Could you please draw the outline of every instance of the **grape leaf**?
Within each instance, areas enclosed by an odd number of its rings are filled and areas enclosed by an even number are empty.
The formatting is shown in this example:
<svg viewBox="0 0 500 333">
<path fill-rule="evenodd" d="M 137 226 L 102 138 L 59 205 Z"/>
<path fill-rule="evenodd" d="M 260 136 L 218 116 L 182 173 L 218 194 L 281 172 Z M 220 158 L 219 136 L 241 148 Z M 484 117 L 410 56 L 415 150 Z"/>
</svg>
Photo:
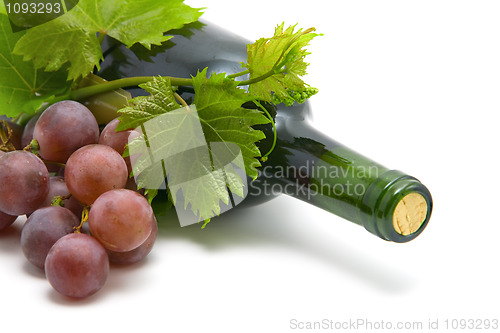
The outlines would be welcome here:
<svg viewBox="0 0 500 333">
<path fill-rule="evenodd" d="M 133 159 L 133 172 L 139 187 L 153 188 L 152 194 L 156 193 L 155 188 L 160 188 L 166 177 L 172 200 L 176 206 L 181 205 L 186 209 L 190 208 L 198 221 L 206 220 L 221 213 L 221 202 L 227 205 L 231 202 L 228 188 L 233 195 L 244 197 L 246 179 L 245 173 L 254 178 L 258 175 L 255 168 L 261 164 L 257 159 L 261 154 L 255 143 L 265 138 L 262 131 L 254 130 L 251 126 L 271 122 L 260 111 L 242 108 L 243 104 L 254 99 L 251 95 L 238 88 L 235 80 L 226 78 L 224 74 L 212 74 L 208 79 L 206 69 L 193 77 L 193 85 L 195 92 L 194 106 L 162 111 L 156 106 L 164 104 L 165 89 L 170 89 L 167 84 L 150 83 L 156 87 L 147 86 L 152 95 L 145 97 L 148 102 L 138 105 L 135 101 L 130 107 L 120 110 L 123 115 L 132 118 L 136 117 L 137 124 L 147 119 L 141 126 L 143 136 L 129 143 L 129 154 L 140 157 Z"/>
<path fill-rule="evenodd" d="M 299 30 L 294 32 L 296 26 L 291 26 L 284 31 L 284 23 L 276 27 L 274 36 L 270 38 L 261 38 L 254 43 L 247 46 L 247 52 L 248 54 L 247 63 L 243 65 L 250 71 L 250 80 L 264 76 L 270 72 L 274 72 L 274 74 L 263 80 L 250 85 L 249 90 L 252 94 L 265 101 L 269 102 L 273 102 L 273 93 L 275 96 L 275 100 L 283 101 L 293 99 L 295 94 L 291 91 L 305 92 L 309 86 L 303 81 L 301 77 L 307 74 L 306 71 L 308 64 L 304 60 L 305 56 L 310 54 L 304 49 L 314 37 L 319 36 L 319 34 L 313 33 L 314 29 L 309 29 L 305 31 Z"/>
<path fill-rule="evenodd" d="M 149 50 L 153 44 L 160 45 L 172 37 L 163 34 L 169 30 L 182 28 L 184 24 L 196 21 L 201 14 L 200 9 L 195 9 L 184 4 L 182 0 L 86 0 L 80 0 L 78 4 L 67 13 L 51 21 L 28 30 L 15 46 L 14 53 L 24 56 L 24 60 L 33 60 L 37 68 L 44 68 L 48 71 L 54 71 L 59 69 L 66 63 L 70 63 L 68 79 L 72 80 L 90 73 L 103 57 L 99 41 L 95 33 L 105 33 L 129 47 L 138 42 Z"/>
<path fill-rule="evenodd" d="M 63 93 L 70 88 L 71 83 L 66 81 L 66 73 L 64 69 L 54 72 L 45 72 L 41 69 L 36 69 L 32 62 L 24 62 L 21 56 L 13 55 L 12 50 L 15 44 L 24 34 L 24 32 L 13 33 L 7 15 L 0 13 L 0 113 L 11 117 L 15 117 L 23 112 L 33 114 L 42 104 L 53 96 Z"/>
<path fill-rule="evenodd" d="M 262 165 L 256 158 L 261 156 L 260 152 L 255 143 L 265 138 L 264 132 L 258 130 L 254 130 L 251 126 L 258 125 L 267 124 L 271 121 L 261 112 L 257 110 L 248 109 L 241 107 L 245 103 L 256 99 L 247 93 L 242 89 L 237 88 L 238 83 L 233 80 L 226 78 L 224 74 L 213 74 L 207 79 L 207 68 L 198 74 L 193 78 L 194 82 L 193 85 L 195 92 L 194 104 L 196 105 L 202 121 L 202 126 L 207 142 L 231 142 L 237 144 L 241 149 L 245 163 L 247 175 L 254 179 L 258 176 L 256 168 Z"/>
<path fill-rule="evenodd" d="M 121 115 L 117 130 L 120 131 L 138 127 L 147 121 L 152 119 L 157 116 L 176 109 L 179 107 L 176 102 L 170 81 L 168 78 L 156 77 L 151 81 L 138 86 L 146 91 L 151 95 L 145 96 L 139 96 L 129 100 L 129 106 L 125 107 L 118 111 Z"/>
</svg>

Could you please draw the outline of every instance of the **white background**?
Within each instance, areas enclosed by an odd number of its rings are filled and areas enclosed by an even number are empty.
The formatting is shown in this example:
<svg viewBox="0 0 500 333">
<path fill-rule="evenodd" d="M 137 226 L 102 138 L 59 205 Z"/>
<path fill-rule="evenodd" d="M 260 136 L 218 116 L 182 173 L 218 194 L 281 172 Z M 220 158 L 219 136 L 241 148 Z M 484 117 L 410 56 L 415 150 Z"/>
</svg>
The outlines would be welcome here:
<svg viewBox="0 0 500 333">
<path fill-rule="evenodd" d="M 499 233 L 499 151 L 498 116 L 500 105 L 500 3 L 496 1 L 402 1 L 280 1 L 190 0 L 187 4 L 207 8 L 203 17 L 250 39 L 271 35 L 276 24 L 284 21 L 304 28 L 315 26 L 324 36 L 312 42 L 308 82 L 321 90 L 311 101 L 316 126 L 339 141 L 389 167 L 402 170 L 420 179 L 432 191 L 435 208 L 427 229 L 415 240 L 406 244 L 390 243 L 377 238 L 360 227 L 299 201 L 284 196 L 256 208 L 233 212 L 214 221 L 204 231 L 197 226 L 181 228 L 172 223 L 160 226 L 160 235 L 154 250 L 145 262 L 133 267 L 113 268 L 107 284 L 98 294 L 83 301 L 72 301 L 58 295 L 39 272 L 24 260 L 18 241 L 21 221 L 0 236 L 0 311 L 3 331 L 31 331 L 46 328 L 52 331 L 101 332 L 297 332 L 289 325 L 292 318 L 302 322 L 328 320 L 343 322 L 363 319 L 375 322 L 421 321 L 426 329 L 429 320 L 439 320 L 440 331 L 444 331 L 445 319 L 500 319 Z"/>
</svg>

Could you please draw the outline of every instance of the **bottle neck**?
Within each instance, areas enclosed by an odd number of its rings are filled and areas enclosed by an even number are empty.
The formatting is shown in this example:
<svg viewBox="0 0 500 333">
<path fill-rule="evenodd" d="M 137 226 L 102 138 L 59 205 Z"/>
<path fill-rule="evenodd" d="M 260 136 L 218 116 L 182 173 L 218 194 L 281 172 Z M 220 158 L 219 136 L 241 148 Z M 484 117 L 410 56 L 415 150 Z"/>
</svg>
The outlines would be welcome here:
<svg viewBox="0 0 500 333">
<path fill-rule="evenodd" d="M 399 242 L 406 242 L 416 237 L 424 228 L 430 216 L 432 205 L 432 201 L 429 191 L 417 180 L 399 171 L 389 169 L 361 155 L 314 129 L 306 119 L 307 112 L 301 109 L 300 112 L 278 112 L 277 123 L 278 141 L 275 149 L 261 169 L 261 175 L 252 186 L 256 186 L 267 195 L 278 192 L 286 194 L 309 203 L 362 226 L 372 233 L 384 239 Z"/>
</svg>

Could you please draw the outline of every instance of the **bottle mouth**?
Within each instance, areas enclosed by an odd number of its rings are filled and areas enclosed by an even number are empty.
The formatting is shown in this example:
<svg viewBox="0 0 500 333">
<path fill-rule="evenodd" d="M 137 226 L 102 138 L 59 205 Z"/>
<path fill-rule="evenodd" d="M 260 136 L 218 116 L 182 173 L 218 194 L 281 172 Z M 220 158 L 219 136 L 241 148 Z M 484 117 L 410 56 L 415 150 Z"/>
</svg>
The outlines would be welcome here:
<svg viewBox="0 0 500 333">
<path fill-rule="evenodd" d="M 420 181 L 397 170 L 391 170 L 382 175 L 375 182 L 371 184 L 363 199 L 361 208 L 363 224 L 366 229 L 372 233 L 383 239 L 400 243 L 408 242 L 420 235 L 427 225 L 432 211 L 432 198 L 430 192 Z"/>
</svg>

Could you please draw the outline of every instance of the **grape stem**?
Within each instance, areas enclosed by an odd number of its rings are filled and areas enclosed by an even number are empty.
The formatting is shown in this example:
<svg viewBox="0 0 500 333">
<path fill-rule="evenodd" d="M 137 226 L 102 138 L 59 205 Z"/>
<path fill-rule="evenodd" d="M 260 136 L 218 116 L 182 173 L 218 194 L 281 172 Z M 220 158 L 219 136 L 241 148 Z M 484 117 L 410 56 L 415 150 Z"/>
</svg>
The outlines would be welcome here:
<svg viewBox="0 0 500 333">
<path fill-rule="evenodd" d="M 2 143 L 1 145 L 0 143 L 0 150 L 5 151 L 12 151 L 17 150 L 11 141 L 12 135 L 13 137 L 13 132 L 6 120 L 1 120 L 0 123 L 0 136 Z"/>
<path fill-rule="evenodd" d="M 184 107 L 188 109 L 189 109 L 189 106 L 183 98 L 176 92 L 174 92 L 174 96 L 179 103 Z"/>
<path fill-rule="evenodd" d="M 64 207 L 64 201 L 70 198 L 71 198 L 72 195 L 70 194 L 66 196 L 56 196 L 52 198 L 51 202 L 51 206 L 57 206 Z"/>
<path fill-rule="evenodd" d="M 30 143 L 25 147 L 22 149 L 25 151 L 30 152 L 38 156 L 39 146 L 38 142 L 36 139 L 32 139 Z"/>
<path fill-rule="evenodd" d="M 88 221 L 89 209 L 90 209 L 89 206 L 84 206 L 82 213 L 82 215 L 80 225 L 74 228 L 74 233 L 81 233 L 81 229 L 82 229 L 84 223 Z"/>
</svg>

